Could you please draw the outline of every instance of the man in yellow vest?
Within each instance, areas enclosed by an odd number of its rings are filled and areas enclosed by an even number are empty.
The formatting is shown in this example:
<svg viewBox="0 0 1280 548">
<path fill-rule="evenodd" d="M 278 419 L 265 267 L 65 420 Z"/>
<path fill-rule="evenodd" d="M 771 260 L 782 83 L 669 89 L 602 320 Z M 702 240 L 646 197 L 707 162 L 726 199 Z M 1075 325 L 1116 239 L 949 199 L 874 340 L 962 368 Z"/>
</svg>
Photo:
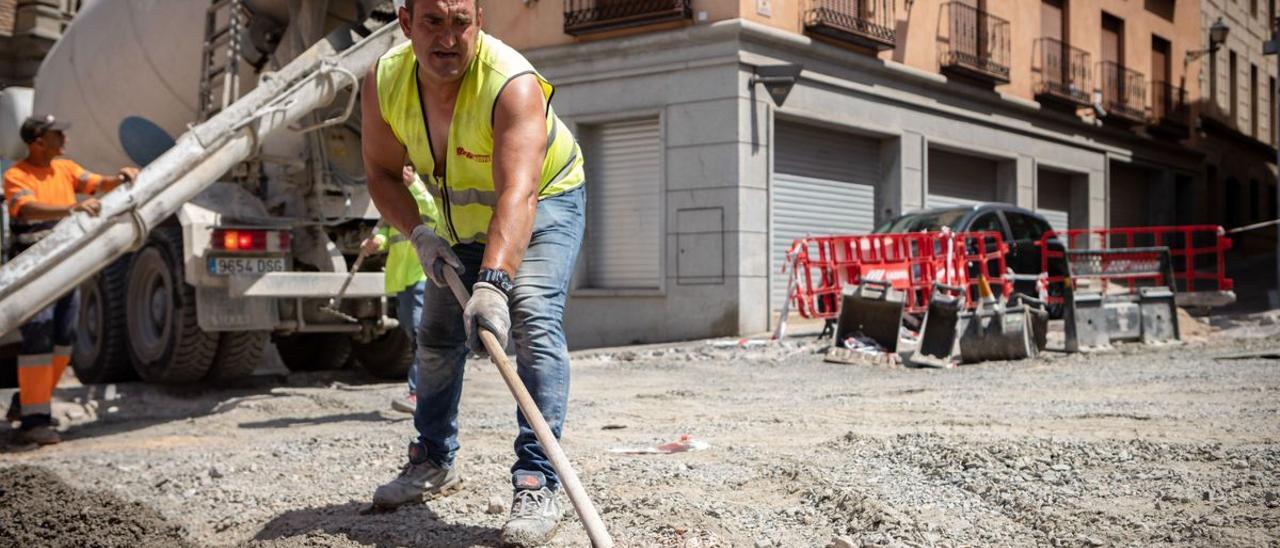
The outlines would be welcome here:
<svg viewBox="0 0 1280 548">
<path fill-rule="evenodd" d="M 584 161 L 576 141 L 550 105 L 553 88 L 518 52 L 480 30 L 483 14 L 474 0 L 410 0 L 398 12 L 399 22 L 409 41 L 387 52 L 363 81 L 363 147 L 369 190 L 384 219 L 410 237 L 429 280 L 418 337 L 419 349 L 416 424 L 419 437 L 410 444 L 407 464 L 397 478 L 375 490 L 374 505 L 385 508 L 448 494 L 460 489 L 462 480 L 455 463 L 458 442 L 457 410 L 467 349 L 483 352 L 476 333 L 482 328 L 492 333 L 504 344 L 514 334 L 518 373 L 557 437 L 564 422 L 569 384 L 569 359 L 562 324 L 566 293 L 585 227 Z M 563 514 L 558 496 L 559 479 L 523 415 L 517 414 L 516 461 L 512 467 L 513 504 L 501 537 L 507 544 L 532 545 L 549 540 Z M 398 178 L 406 159 L 414 165 L 440 209 L 440 221 L 434 231 L 421 223 L 412 196 Z M 443 276 L 443 268 L 456 268 L 473 293 L 464 310 L 456 301 Z"/>
<path fill-rule="evenodd" d="M 396 295 L 396 312 L 401 326 L 410 338 L 414 349 L 414 364 L 408 372 L 408 396 L 393 398 L 391 406 L 394 410 L 413 414 L 417 404 L 416 392 L 417 358 L 416 329 L 420 321 L 424 298 L 426 277 L 410 241 L 393 227 L 384 224 L 377 232 L 362 243 L 362 251 L 367 255 L 382 252 L 388 253 L 384 270 L 385 289 L 388 294 Z M 402 173 L 402 180 L 415 200 L 422 223 L 434 229 L 438 213 L 436 206 L 422 182 L 416 175 L 412 166 L 405 166 Z"/>
</svg>

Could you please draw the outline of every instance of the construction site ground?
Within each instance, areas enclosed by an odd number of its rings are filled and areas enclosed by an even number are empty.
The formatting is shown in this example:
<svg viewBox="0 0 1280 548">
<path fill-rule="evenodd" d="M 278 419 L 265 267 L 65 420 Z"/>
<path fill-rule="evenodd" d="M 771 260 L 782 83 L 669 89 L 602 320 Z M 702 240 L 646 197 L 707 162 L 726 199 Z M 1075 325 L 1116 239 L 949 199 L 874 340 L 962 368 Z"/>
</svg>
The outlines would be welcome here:
<svg viewBox="0 0 1280 548">
<path fill-rule="evenodd" d="M 616 541 L 623 546 L 1121 546 L 1167 544 L 1183 546 L 1277 546 L 1280 540 L 1280 319 L 1274 312 L 1183 326 L 1189 341 L 1159 348 L 1132 344 L 1096 354 L 1047 353 L 1034 360 L 986 363 L 944 370 L 826 364 L 812 335 L 772 344 L 705 341 L 574 353 L 570 414 L 563 442 Z M 396 475 L 413 431 L 411 418 L 388 409 L 389 400 L 405 391 L 403 383 L 373 383 L 354 370 L 290 375 L 273 368 L 235 386 L 198 389 L 129 384 L 83 387 L 68 375 L 57 392 L 56 413 L 67 427 L 65 443 L 39 450 L 4 440 L 0 455 L 0 546 L 66 545 L 193 546 L 497 546 L 508 504 L 515 403 L 491 364 L 472 359 L 461 406 L 461 468 L 468 486 L 455 496 L 389 513 L 367 513 L 373 488 Z M 657 445 L 686 435 L 710 445 L 702 451 L 632 456 L 611 449 Z M 579 521 L 569 516 L 553 545 L 589 545 Z"/>
</svg>

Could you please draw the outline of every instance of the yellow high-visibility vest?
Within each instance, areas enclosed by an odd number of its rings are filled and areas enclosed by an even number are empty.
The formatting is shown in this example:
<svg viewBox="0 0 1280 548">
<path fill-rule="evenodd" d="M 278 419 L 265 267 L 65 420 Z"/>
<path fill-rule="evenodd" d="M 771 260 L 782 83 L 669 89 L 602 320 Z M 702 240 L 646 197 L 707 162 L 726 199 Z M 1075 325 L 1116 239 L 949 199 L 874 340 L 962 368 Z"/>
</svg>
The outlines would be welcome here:
<svg viewBox="0 0 1280 548">
<path fill-rule="evenodd" d="M 539 200 L 558 195 L 581 186 L 585 180 L 581 150 L 573 136 L 551 107 L 554 88 L 522 55 L 492 36 L 479 32 L 476 56 L 463 76 L 448 135 L 443 179 L 435 177 L 435 163 L 416 74 L 418 64 L 409 42 L 394 47 L 380 58 L 376 72 L 378 97 L 382 117 L 406 149 L 411 162 L 439 207 L 440 217 L 436 232 L 452 244 L 484 242 L 497 200 L 492 171 L 494 147 L 493 136 L 493 114 L 497 96 L 511 79 L 531 73 L 535 75 L 547 101 L 546 122 L 548 144 L 541 171 Z"/>
</svg>

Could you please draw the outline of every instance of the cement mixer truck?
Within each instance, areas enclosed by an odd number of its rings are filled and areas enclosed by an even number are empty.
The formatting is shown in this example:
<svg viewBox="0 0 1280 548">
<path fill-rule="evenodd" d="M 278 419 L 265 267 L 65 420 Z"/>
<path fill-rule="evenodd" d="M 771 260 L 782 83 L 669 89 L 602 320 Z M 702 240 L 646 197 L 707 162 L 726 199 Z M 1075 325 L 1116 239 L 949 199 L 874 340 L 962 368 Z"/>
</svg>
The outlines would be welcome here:
<svg viewBox="0 0 1280 548">
<path fill-rule="evenodd" d="M 375 257 L 345 285 L 360 244 L 379 219 L 364 184 L 359 135 L 358 80 L 383 51 L 403 38 L 395 28 L 393 2 L 373 0 L 96 0 L 82 9 L 40 67 L 32 92 L 11 88 L 0 93 L 0 153 L 12 160 L 23 156 L 16 125 L 31 112 L 52 113 L 72 123 L 68 156 L 93 171 L 110 173 L 120 165 L 146 166 L 135 183 L 104 198 L 103 218 L 68 218 L 53 235 L 0 268 L 0 331 L 14 332 L 22 317 L 65 288 L 80 287 L 82 307 L 72 367 L 83 382 L 111 382 L 137 378 L 152 382 L 183 383 L 248 376 L 260 362 L 269 338 L 290 370 L 319 370 L 357 363 L 380 377 L 402 378 L 412 360 L 411 342 L 398 325 Z M 345 284 L 340 314 L 327 309 Z"/>
</svg>

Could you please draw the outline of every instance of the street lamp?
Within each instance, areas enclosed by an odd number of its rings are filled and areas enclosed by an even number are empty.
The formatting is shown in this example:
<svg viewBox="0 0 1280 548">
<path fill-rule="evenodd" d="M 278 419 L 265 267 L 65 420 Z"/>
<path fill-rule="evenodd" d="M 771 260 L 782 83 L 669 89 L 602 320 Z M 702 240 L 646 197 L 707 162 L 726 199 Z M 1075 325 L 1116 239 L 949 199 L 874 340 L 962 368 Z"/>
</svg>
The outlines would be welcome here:
<svg viewBox="0 0 1280 548">
<path fill-rule="evenodd" d="M 1229 26 L 1225 24 L 1220 16 L 1209 30 L 1209 47 L 1205 49 L 1188 51 L 1186 54 L 1186 61 L 1189 62 L 1200 58 L 1207 54 L 1211 54 L 1216 53 L 1222 44 L 1224 44 L 1229 34 L 1230 30 Z"/>
</svg>

